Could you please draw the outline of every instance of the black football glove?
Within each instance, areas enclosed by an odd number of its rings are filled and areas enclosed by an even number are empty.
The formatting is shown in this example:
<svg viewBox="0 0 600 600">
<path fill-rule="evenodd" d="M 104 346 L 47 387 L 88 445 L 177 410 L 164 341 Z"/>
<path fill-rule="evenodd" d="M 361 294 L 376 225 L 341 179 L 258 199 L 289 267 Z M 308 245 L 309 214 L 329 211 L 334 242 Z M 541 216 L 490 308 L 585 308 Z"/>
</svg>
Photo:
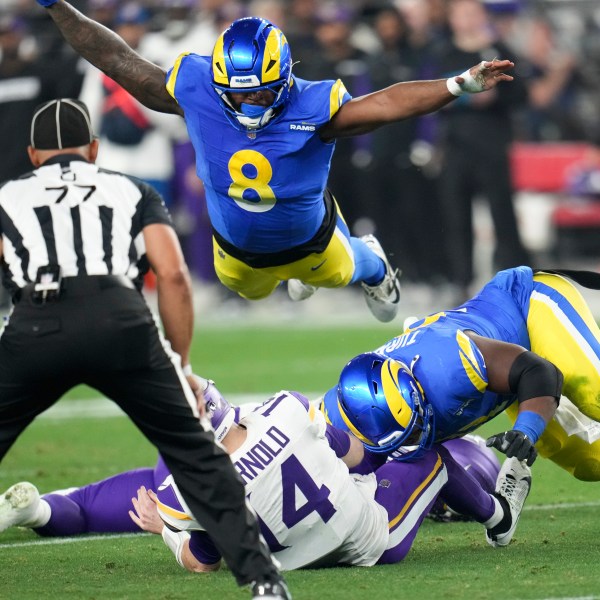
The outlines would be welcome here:
<svg viewBox="0 0 600 600">
<path fill-rule="evenodd" d="M 537 457 L 537 451 L 529 438 L 521 432 L 516 430 L 510 430 L 505 432 L 493 435 L 486 440 L 486 446 L 495 448 L 509 457 L 515 457 L 519 460 L 526 460 L 528 467 L 532 465 Z"/>
</svg>

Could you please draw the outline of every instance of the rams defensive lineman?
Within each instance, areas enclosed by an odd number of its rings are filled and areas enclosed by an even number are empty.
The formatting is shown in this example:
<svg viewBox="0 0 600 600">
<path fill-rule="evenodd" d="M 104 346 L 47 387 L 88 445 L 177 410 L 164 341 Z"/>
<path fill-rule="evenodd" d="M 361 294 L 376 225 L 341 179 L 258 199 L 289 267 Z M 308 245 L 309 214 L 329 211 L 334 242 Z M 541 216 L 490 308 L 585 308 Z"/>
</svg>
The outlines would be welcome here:
<svg viewBox="0 0 600 600">
<path fill-rule="evenodd" d="M 508 60 L 485 61 L 458 76 L 445 80 L 400 83 L 375 93 L 352 99 L 340 81 L 307 82 L 293 77 L 291 52 L 283 32 L 267 21 L 251 17 L 234 21 L 215 43 L 212 57 L 189 54 L 181 55 L 167 75 L 161 68 L 141 58 L 116 35 L 86 17 L 63 0 L 38 0 L 47 10 L 69 44 L 86 59 L 111 77 L 142 103 L 153 109 L 183 116 L 196 153 L 198 175 L 204 182 L 214 237 L 214 264 L 219 279 L 228 287 L 247 299 L 261 299 L 271 294 L 281 281 L 287 280 L 289 294 L 295 301 L 309 297 L 317 287 L 338 287 L 361 281 L 369 308 L 380 321 L 391 321 L 397 313 L 400 296 L 398 279 L 377 240 L 372 235 L 359 239 L 351 237 L 335 202 L 325 187 L 336 137 L 367 133 L 385 124 L 437 110 L 461 94 L 481 92 L 513 78 L 503 72 L 514 65 Z"/>
<path fill-rule="evenodd" d="M 408 457 L 417 455 L 435 442 L 463 435 L 507 409 L 515 422 L 512 430 L 493 436 L 487 442 L 506 454 L 533 462 L 537 450 L 581 480 L 600 481 L 600 403 L 600 331 L 582 296 L 564 274 L 591 287 L 598 287 L 598 275 L 581 272 L 546 272 L 520 267 L 499 272 L 477 295 L 457 308 L 432 315 L 410 325 L 403 334 L 389 341 L 375 352 L 354 357 L 343 370 L 338 385 L 324 396 L 324 409 L 330 422 L 342 428 L 359 429 L 365 434 L 364 442 L 377 451 L 398 452 Z M 561 392 L 566 396 L 555 414 Z"/>
</svg>

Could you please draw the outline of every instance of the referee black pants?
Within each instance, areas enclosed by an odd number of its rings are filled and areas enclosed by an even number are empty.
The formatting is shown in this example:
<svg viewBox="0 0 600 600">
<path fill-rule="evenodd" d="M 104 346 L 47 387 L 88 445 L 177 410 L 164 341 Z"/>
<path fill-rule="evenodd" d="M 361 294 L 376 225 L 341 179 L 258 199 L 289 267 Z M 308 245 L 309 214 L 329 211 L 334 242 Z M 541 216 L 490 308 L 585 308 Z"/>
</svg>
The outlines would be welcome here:
<svg viewBox="0 0 600 600">
<path fill-rule="evenodd" d="M 114 400 L 127 414 L 149 441 L 155 445 L 169 468 L 188 506 L 213 539 L 240 585 L 275 575 L 276 571 L 268 550 L 261 540 L 256 519 L 246 506 L 244 487 L 227 454 L 215 444 L 212 432 L 204 431 L 194 411 L 195 398 L 176 363 L 178 359 L 163 343 L 153 318 L 142 296 L 137 290 L 122 286 L 115 277 L 67 278 L 59 301 L 35 305 L 26 290 L 16 305 L 0 338 L 0 461 L 34 418 L 53 404 L 67 391 L 78 384 L 87 384 Z"/>
</svg>

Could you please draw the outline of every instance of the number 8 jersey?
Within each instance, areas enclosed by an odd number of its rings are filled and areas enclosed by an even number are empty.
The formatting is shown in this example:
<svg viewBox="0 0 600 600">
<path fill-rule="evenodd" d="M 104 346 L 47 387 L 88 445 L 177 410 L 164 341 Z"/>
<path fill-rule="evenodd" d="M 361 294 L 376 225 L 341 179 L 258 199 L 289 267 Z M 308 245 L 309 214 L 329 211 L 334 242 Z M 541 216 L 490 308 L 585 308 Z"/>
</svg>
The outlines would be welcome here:
<svg viewBox="0 0 600 600">
<path fill-rule="evenodd" d="M 244 443 L 231 454 L 231 460 L 245 483 L 247 499 L 258 517 L 262 534 L 272 552 L 285 570 L 294 569 L 313 564 L 328 566 L 336 564 L 373 565 L 385 550 L 388 540 L 388 520 L 386 510 L 374 501 L 376 482 L 374 474 L 366 477 L 351 476 L 346 466 L 330 447 L 325 435 L 326 427 L 324 416 L 299 394 L 281 392 L 239 422 L 247 428 L 247 437 Z M 196 531 L 200 527 L 190 516 L 170 476 L 159 488 L 159 511 L 163 520 L 177 529 Z M 202 552 L 214 556 L 215 550 L 207 537 L 201 537 L 199 543 L 210 544 Z"/>
<path fill-rule="evenodd" d="M 197 174 L 204 183 L 208 210 L 212 226 L 220 236 L 238 248 L 252 253 L 272 253 L 302 244 L 313 238 L 325 216 L 323 197 L 335 142 L 322 142 L 318 132 L 351 97 L 340 80 L 309 82 L 294 77 L 289 99 L 280 115 L 265 128 L 254 131 L 241 130 L 231 122 L 222 109 L 221 101 L 213 87 L 210 57 L 185 54 L 178 58 L 167 77 L 167 89 L 184 111 L 187 128 L 196 153 Z"/>
</svg>

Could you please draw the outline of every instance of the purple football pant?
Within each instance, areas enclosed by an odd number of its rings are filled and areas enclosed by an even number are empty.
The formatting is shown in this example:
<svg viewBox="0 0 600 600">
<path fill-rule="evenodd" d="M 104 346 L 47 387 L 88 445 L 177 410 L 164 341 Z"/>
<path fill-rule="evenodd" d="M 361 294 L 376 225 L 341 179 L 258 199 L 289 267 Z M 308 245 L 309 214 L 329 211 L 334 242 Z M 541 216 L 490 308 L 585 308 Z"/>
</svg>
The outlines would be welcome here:
<svg viewBox="0 0 600 600">
<path fill-rule="evenodd" d="M 492 496 L 484 489 L 479 481 L 453 459 L 449 451 L 444 446 L 435 446 L 442 457 L 448 473 L 448 481 L 442 490 L 440 494 L 444 501 L 451 509 L 480 523 L 485 523 L 495 512 L 495 503 Z"/>
<path fill-rule="evenodd" d="M 129 517 L 128 511 L 133 509 L 131 499 L 137 496 L 137 489 L 142 486 L 154 490 L 164 480 L 166 467 L 160 457 L 155 468 L 141 468 L 125 472 L 101 481 L 84 486 L 66 494 L 51 493 L 41 496 L 51 506 L 51 518 L 45 526 L 35 529 L 36 533 L 42 536 L 67 536 L 88 533 L 108 533 L 141 532 L 140 528 Z"/>
<path fill-rule="evenodd" d="M 456 463 L 447 450 L 441 446 L 437 446 L 415 462 L 403 462 L 391 461 L 376 470 L 378 485 L 374 499 L 387 510 L 390 536 L 387 549 L 378 560 L 378 564 L 389 564 L 399 562 L 408 554 L 420 526 L 440 493 L 449 505 L 480 522 L 484 522 L 494 514 L 495 504 L 492 498 L 469 473 Z"/>
</svg>

